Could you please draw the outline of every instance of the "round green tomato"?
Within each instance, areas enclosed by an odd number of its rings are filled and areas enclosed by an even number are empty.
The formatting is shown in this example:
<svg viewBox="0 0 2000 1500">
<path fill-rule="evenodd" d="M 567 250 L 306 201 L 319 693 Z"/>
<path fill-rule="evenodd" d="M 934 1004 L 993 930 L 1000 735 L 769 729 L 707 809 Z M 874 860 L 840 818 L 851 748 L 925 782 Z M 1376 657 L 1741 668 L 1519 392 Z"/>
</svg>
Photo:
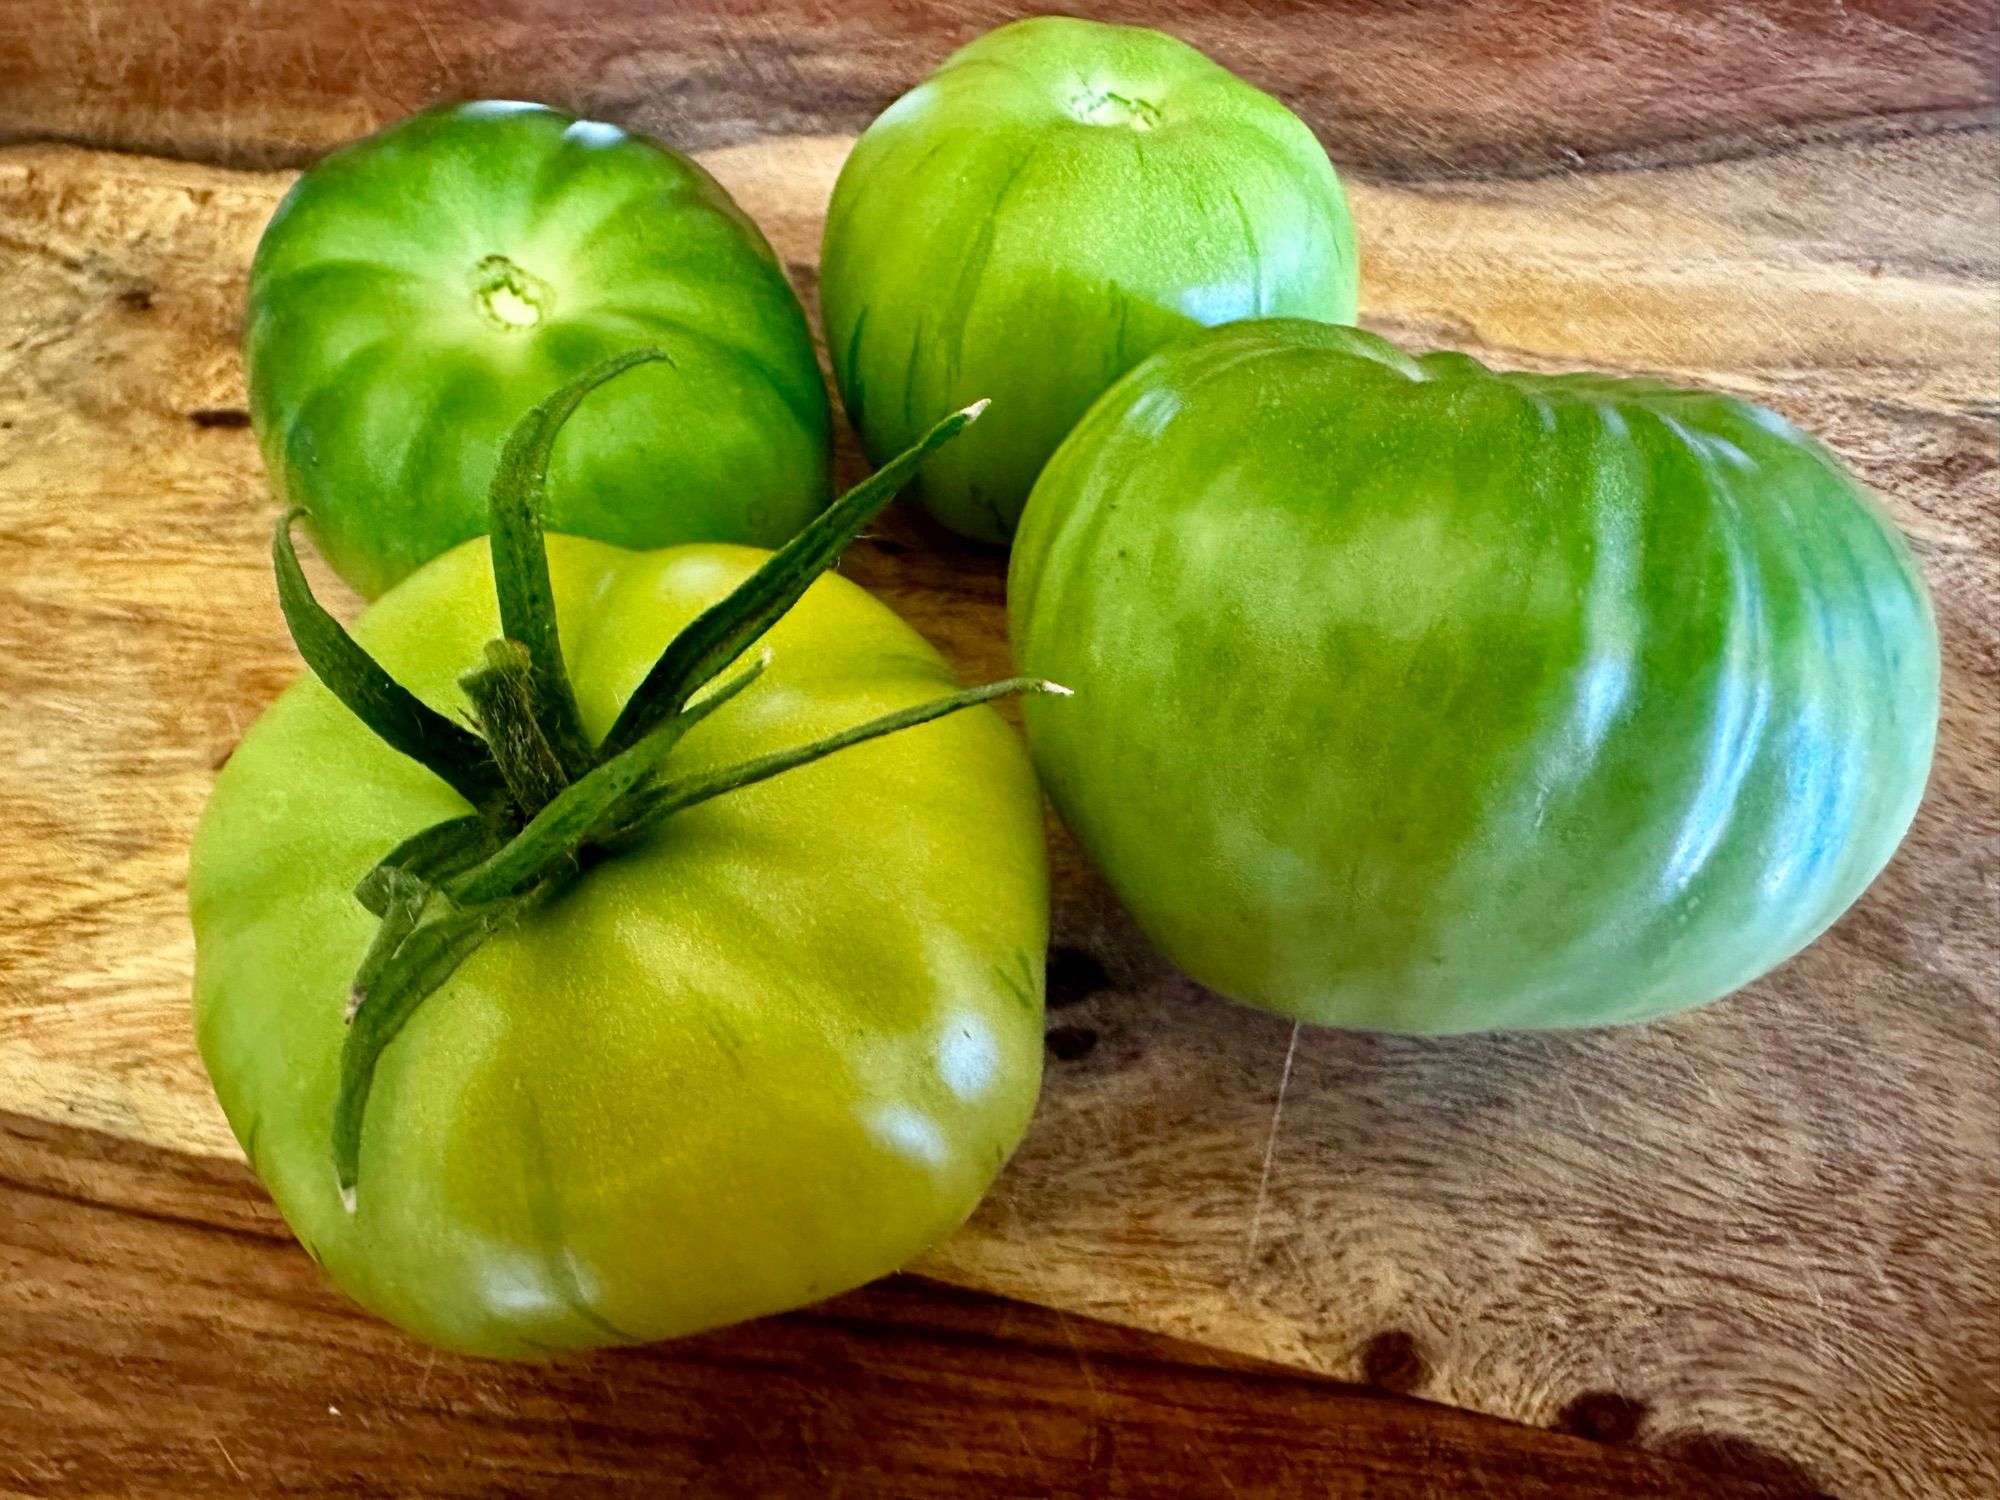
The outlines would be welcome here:
<svg viewBox="0 0 2000 1500">
<path fill-rule="evenodd" d="M 1774 414 L 1726 396 L 1601 377 L 1500 374 L 1450 352 L 1412 359 L 1367 333 L 1274 320 L 1201 334 L 1131 372 L 1078 426 L 1036 486 L 1013 556 L 1008 605 L 1019 662 L 1076 690 L 1060 715 L 1025 705 L 1035 762 L 1060 813 L 1151 937 L 1191 976 L 1232 997 L 1313 1022 L 1418 1033 L 1635 1021 L 1705 1002 L 1754 979 L 1811 940 L 1864 890 L 1909 826 L 1926 778 L 1938 712 L 1938 647 L 1929 600 L 1911 556 L 1882 512 L 1820 447 Z"/>
<path fill-rule="evenodd" d="M 592 866 L 557 899 L 492 938 L 421 1005 L 381 1058 L 363 1121 L 355 1211 L 343 1209 L 329 1145 L 348 988 L 376 924 L 349 891 L 392 846 L 467 807 L 437 777 L 387 748 L 311 676 L 294 684 L 251 728 L 221 774 L 193 847 L 190 888 L 197 949 L 195 1011 L 200 1051 L 237 1138 L 302 1242 L 359 1302 L 439 1345 L 508 1356 L 663 1338 L 816 1300 L 897 1268 L 963 1221 L 1023 1132 L 1039 1087 L 1047 889 L 1039 794 L 1019 740 L 991 708 L 973 710 L 867 744 L 674 815 L 641 846 Z M 829 574 L 766 636 L 773 659 L 761 679 L 676 746 L 668 773 L 700 772 L 812 739 L 956 688 L 950 669 L 916 633 L 855 585 Z M 557 610 L 586 727 L 600 737 L 671 635 L 746 577 L 765 554 L 716 544 L 635 553 L 580 539 L 548 538 Z M 457 678 L 499 631 L 485 541 L 474 541 L 420 569 L 364 615 L 355 637 L 425 701 L 463 712 Z"/>
<path fill-rule="evenodd" d="M 829 406 L 802 311 L 768 243 L 720 186 L 688 158 L 618 129 L 533 105 L 487 101 L 424 112 L 332 154 L 304 175 L 279 206 L 256 251 L 248 293 L 246 352 L 252 418 L 273 480 L 285 504 L 304 507 L 320 547 L 343 578 L 371 597 L 438 553 L 484 530 L 488 488 L 502 440 L 519 414 L 607 356 L 650 343 L 671 356 L 608 388 L 568 425 L 552 456 L 548 526 L 636 548 L 707 539 L 778 545 L 828 503 Z"/>
<path fill-rule="evenodd" d="M 1284 107 L 1180 41 L 1155 31 L 1049 16 L 1009 24 L 966 46 L 870 125 L 841 170 L 826 223 L 820 286 L 828 346 L 846 411 L 874 459 L 898 452 L 944 413 L 989 396 L 994 407 L 978 426 L 929 465 L 916 488 L 932 512 L 959 533 L 995 543 L 1010 537 L 1041 466 L 1092 401 L 1136 362 L 1196 327 L 1273 314 L 1348 322 L 1355 312 L 1356 260 L 1351 221 L 1336 173 L 1308 128 Z"/>
</svg>

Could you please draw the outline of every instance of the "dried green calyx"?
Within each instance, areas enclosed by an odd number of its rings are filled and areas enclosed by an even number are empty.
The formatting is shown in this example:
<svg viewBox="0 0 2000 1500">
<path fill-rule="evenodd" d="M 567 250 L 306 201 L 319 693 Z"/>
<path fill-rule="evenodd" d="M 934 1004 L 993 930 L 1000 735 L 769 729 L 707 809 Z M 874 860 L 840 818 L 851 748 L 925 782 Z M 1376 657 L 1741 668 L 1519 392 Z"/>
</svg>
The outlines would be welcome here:
<svg viewBox="0 0 2000 1500">
<path fill-rule="evenodd" d="M 723 678 L 940 447 L 976 419 L 985 402 L 955 413 L 825 511 L 727 597 L 700 614 L 665 648 L 601 742 L 593 743 L 583 726 L 562 654 L 541 525 L 550 451 L 558 430 L 589 392 L 628 368 L 666 356 L 648 348 L 607 360 L 529 412 L 505 444 L 489 497 L 492 568 L 504 636 L 461 678 L 478 728 L 457 724 L 396 683 L 313 598 L 290 539 L 296 511 L 278 526 L 273 549 L 280 601 L 293 638 L 313 674 L 386 743 L 432 770 L 464 798 L 473 811 L 421 831 L 388 853 L 355 887 L 355 897 L 380 922 L 350 989 L 332 1134 L 334 1168 L 344 1204 L 354 1208 L 363 1118 L 377 1063 L 411 1015 L 485 940 L 676 812 L 863 742 L 1009 694 L 1066 690 L 1021 677 L 964 691 L 861 723 L 821 740 L 695 776 L 675 777 L 664 771 L 669 752 L 686 732 L 754 684 L 769 653 Z"/>
</svg>

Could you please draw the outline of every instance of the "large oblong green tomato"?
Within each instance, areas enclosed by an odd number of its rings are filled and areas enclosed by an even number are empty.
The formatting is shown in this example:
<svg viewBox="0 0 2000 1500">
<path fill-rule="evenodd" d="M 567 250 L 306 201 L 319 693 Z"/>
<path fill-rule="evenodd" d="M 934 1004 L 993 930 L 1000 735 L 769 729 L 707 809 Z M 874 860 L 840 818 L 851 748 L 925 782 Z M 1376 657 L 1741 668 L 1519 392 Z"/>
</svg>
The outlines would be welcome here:
<svg viewBox="0 0 2000 1500">
<path fill-rule="evenodd" d="M 280 205 L 258 247 L 250 278 L 245 347 L 252 418 L 274 483 L 286 505 L 304 507 L 320 548 L 345 579 L 371 598 L 432 556 L 482 531 L 488 486 L 503 436 L 517 415 L 607 356 L 647 343 L 671 356 L 609 389 L 571 424 L 553 457 L 547 521 L 551 528 L 641 549 L 700 539 L 777 546 L 828 503 L 830 410 L 802 310 L 765 238 L 707 172 L 676 152 L 616 128 L 533 105 L 487 101 L 427 111 L 335 152 L 304 174 Z"/>
<path fill-rule="evenodd" d="M 1457 353 L 1410 358 L 1370 334 L 1274 320 L 1211 331 L 1161 354 L 1105 395 L 1049 464 L 1030 502 L 1013 556 L 1008 605 L 1018 662 L 1076 690 L 1060 715 L 1025 705 L 1035 762 L 1060 813 L 1151 937 L 1190 975 L 1227 995 L 1313 1022 L 1419 1033 L 1637 1021 L 1710 1000 L 1757 977 L 1811 940 L 1863 891 L 1910 824 L 1927 775 L 1938 709 L 1938 646 L 1928 597 L 1910 554 L 1880 509 L 1818 445 L 1774 414 L 1725 396 L 1605 377 L 1498 374 Z"/>
<path fill-rule="evenodd" d="M 1281 104 L 1178 40 L 1153 30 L 1042 16 L 1004 26 L 968 45 L 871 123 L 841 170 L 826 223 L 820 282 L 827 343 L 845 408 L 871 457 L 897 452 L 945 412 L 990 396 L 993 412 L 924 473 L 918 495 L 953 530 L 992 543 L 1009 539 L 1040 468 L 1084 410 L 1119 376 L 1162 345 L 1204 325 L 1279 314 L 1347 323 L 1356 311 L 1356 254 L 1350 217 L 1336 173 L 1310 130 Z"/>
<path fill-rule="evenodd" d="M 345 1212 L 328 1148 L 343 1046 L 342 1003 L 377 926 L 350 890 L 398 842 L 468 807 L 441 779 L 383 744 L 316 679 L 303 677 L 254 724 L 222 772 L 196 838 L 191 870 L 199 1049 L 239 1141 L 301 1240 L 358 1301 L 441 1346 L 506 1356 L 661 1338 L 818 1299 L 893 1269 L 961 1223 L 1023 1132 L 1038 1089 L 1047 891 L 1039 795 L 1019 740 L 987 707 L 877 740 L 677 813 L 636 848 L 604 858 L 551 902 L 493 936 L 421 1005 L 380 1059 L 360 1138 L 358 1196 Z M 733 764 L 950 691 L 952 672 L 922 638 L 854 584 L 828 574 L 769 632 L 767 670 L 672 750 L 672 776 Z M 599 740 L 670 636 L 751 573 L 765 554 L 714 543 L 635 553 L 579 538 L 548 538 L 554 598 L 585 728 Z M 499 632 L 487 541 L 479 538 L 417 570 L 364 614 L 355 637 L 428 704 L 463 711 L 458 676 Z"/>
</svg>

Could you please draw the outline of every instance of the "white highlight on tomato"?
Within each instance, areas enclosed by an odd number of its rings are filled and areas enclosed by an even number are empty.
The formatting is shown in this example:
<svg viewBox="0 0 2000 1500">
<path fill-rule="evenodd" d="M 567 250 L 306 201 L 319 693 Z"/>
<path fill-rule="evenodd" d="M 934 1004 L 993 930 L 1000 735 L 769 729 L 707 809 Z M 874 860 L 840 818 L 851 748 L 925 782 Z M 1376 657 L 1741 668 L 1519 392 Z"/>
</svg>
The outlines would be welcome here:
<svg viewBox="0 0 2000 1500">
<path fill-rule="evenodd" d="M 550 112 L 548 106 L 531 101 L 503 100 L 494 99 L 470 102 L 460 107 L 458 113 L 460 117 L 473 119 L 501 117 L 529 112 Z"/>
<path fill-rule="evenodd" d="M 998 1047 L 990 1027 L 983 1017 L 970 1011 L 948 1017 L 935 1049 L 938 1072 L 947 1088 L 962 1101 L 971 1102 L 988 1092 L 998 1076 L 1000 1063 Z"/>
<path fill-rule="evenodd" d="M 888 1105 L 876 1109 L 863 1122 L 878 1142 L 898 1154 L 934 1166 L 943 1166 L 948 1153 L 942 1130 L 930 1116 L 912 1107 L 904 1105 Z"/>
<path fill-rule="evenodd" d="M 626 133 L 619 127 L 606 122 L 587 120 L 577 120 L 564 130 L 564 141 L 588 148 L 598 148 L 616 145 L 626 138 Z"/>
</svg>

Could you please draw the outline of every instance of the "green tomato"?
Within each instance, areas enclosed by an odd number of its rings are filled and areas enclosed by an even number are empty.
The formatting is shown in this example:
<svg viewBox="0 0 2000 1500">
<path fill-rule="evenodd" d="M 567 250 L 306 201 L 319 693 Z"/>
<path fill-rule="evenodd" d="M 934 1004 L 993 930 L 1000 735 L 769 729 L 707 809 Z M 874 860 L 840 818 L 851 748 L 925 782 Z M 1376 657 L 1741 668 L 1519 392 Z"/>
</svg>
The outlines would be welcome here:
<svg viewBox="0 0 2000 1500">
<path fill-rule="evenodd" d="M 1273 320 L 1216 330 L 1160 354 L 1107 393 L 1054 457 L 1033 494 L 1013 556 L 1008 603 L 1018 661 L 1076 690 L 1060 715 L 1025 705 L 1034 759 L 1057 809 L 1148 933 L 1188 974 L 1229 996 L 1312 1022 L 1419 1033 L 1638 1021 L 1711 1000 L 1767 971 L 1831 924 L 1883 867 L 1914 815 L 1930 762 L 1939 702 L 1939 651 L 1928 596 L 1910 554 L 1882 512 L 1820 447 L 1774 414 L 1726 396 L 1606 377 L 1499 374 L 1453 352 L 1412 359 L 1370 334 Z"/>
<path fill-rule="evenodd" d="M 345 579 L 371 598 L 428 559 L 484 530 L 487 489 L 506 429 L 521 412 L 608 355 L 648 343 L 672 357 L 619 383 L 572 423 L 553 454 L 548 526 L 639 549 L 701 539 L 778 545 L 828 502 L 830 410 L 803 313 L 770 246 L 720 186 L 688 158 L 615 128 L 532 105 L 487 101 L 425 112 L 332 154 L 304 175 L 281 204 L 257 249 L 249 286 L 245 348 L 252 417 L 272 479 L 287 506 L 304 507 L 321 550 Z"/>
<path fill-rule="evenodd" d="M 313 677 L 295 683 L 251 728 L 221 774 L 193 847 L 191 878 L 199 1049 L 238 1139 L 301 1240 L 358 1301 L 441 1346 L 489 1355 L 518 1355 L 667 1337 L 828 1296 L 895 1268 L 963 1221 L 1023 1132 L 1038 1090 L 1047 891 L 1039 795 L 1023 749 L 999 715 L 984 707 L 869 743 L 675 814 L 638 848 L 604 858 L 553 901 L 497 933 L 420 1006 L 381 1058 L 363 1121 L 355 1210 L 345 1211 L 327 1145 L 343 1046 L 342 1006 L 376 925 L 349 891 L 387 850 L 468 806 L 435 775 L 383 744 Z M 735 764 L 951 690 L 952 672 L 922 638 L 854 584 L 828 574 L 764 638 L 773 655 L 764 675 L 675 746 L 673 774 Z M 750 574 L 765 554 L 715 543 L 636 553 L 579 538 L 548 538 L 555 602 L 585 728 L 600 739 L 670 636 Z M 487 542 L 480 538 L 418 570 L 364 614 L 355 638 L 425 702 L 463 713 L 458 677 L 499 629 Z"/>
<path fill-rule="evenodd" d="M 845 409 L 873 458 L 900 450 L 943 413 L 990 396 L 993 413 L 926 470 L 917 491 L 934 514 L 959 533 L 993 543 L 1010 538 L 1039 469 L 1084 411 L 1119 376 L 1164 344 L 1201 326 L 1276 314 L 1347 323 L 1355 315 L 1356 259 L 1351 221 L 1337 176 L 1309 129 L 1283 106 L 1176 39 L 1154 31 L 1046 16 L 1007 25 L 968 45 L 872 123 L 842 167 L 823 239 L 821 290 L 828 346 Z"/>
</svg>

